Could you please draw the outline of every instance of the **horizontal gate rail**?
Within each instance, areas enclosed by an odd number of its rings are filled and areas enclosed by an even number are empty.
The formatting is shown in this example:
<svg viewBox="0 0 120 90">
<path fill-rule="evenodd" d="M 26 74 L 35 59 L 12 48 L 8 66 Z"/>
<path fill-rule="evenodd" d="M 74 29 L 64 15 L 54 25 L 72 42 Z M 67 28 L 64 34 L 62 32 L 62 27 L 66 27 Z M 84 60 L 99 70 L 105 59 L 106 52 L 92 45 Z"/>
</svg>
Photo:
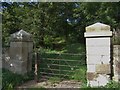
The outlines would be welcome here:
<svg viewBox="0 0 120 90">
<path fill-rule="evenodd" d="M 69 53 L 50 53 L 46 52 L 46 54 L 51 54 L 62 55 L 87 55 L 85 53 L 81 54 L 77 54 Z"/>
<path fill-rule="evenodd" d="M 76 62 L 77 61 L 78 62 L 80 60 L 72 60 L 68 59 L 70 60 L 66 59 L 59 59 L 47 58 L 42 58 L 40 59 L 47 60 L 55 60 L 66 61 L 72 61 Z"/>
<path fill-rule="evenodd" d="M 47 70 L 51 70 L 58 71 L 62 71 L 67 72 L 65 71 L 70 72 L 76 72 L 74 71 L 67 70 L 55 69 L 50 69 L 46 68 L 42 68 L 40 69 Z"/>
<path fill-rule="evenodd" d="M 62 66 L 71 67 L 67 65 L 66 65 L 54 64 L 46 64 L 49 66 L 53 65 L 56 66 Z M 77 68 L 79 66 L 70 66 L 72 67 L 76 67 Z"/>
<path fill-rule="evenodd" d="M 63 76 L 71 76 L 69 75 L 63 74 L 59 74 L 51 73 L 43 72 L 39 72 L 42 74 L 52 75 Z"/>
</svg>

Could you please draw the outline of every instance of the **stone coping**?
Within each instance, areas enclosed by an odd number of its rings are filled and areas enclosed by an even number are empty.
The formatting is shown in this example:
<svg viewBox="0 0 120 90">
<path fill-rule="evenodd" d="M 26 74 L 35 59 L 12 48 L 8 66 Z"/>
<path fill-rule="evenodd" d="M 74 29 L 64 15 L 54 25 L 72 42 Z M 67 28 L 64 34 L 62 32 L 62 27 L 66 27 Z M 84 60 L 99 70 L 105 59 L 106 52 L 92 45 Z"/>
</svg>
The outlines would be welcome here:
<svg viewBox="0 0 120 90">
<path fill-rule="evenodd" d="M 92 25 L 87 26 L 86 28 L 86 32 L 92 32 L 97 31 L 95 32 L 106 31 L 110 31 L 110 26 L 99 22 L 96 23 Z"/>
<path fill-rule="evenodd" d="M 11 34 L 11 41 L 16 41 L 14 42 L 19 41 L 21 42 L 26 41 L 32 41 L 32 35 L 23 30 L 21 30 L 15 33 Z"/>
<path fill-rule="evenodd" d="M 112 36 L 112 31 L 102 31 L 100 32 L 86 32 L 84 33 L 84 37 L 105 37 Z"/>
</svg>

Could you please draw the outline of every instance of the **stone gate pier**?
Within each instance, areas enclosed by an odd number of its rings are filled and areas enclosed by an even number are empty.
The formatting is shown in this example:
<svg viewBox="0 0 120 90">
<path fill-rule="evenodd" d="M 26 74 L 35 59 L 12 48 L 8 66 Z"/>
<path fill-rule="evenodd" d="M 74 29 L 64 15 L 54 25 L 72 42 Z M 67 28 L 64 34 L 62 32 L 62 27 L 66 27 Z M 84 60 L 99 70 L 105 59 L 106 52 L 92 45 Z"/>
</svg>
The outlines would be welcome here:
<svg viewBox="0 0 120 90">
<path fill-rule="evenodd" d="M 86 28 L 86 33 L 85 31 L 84 35 L 86 39 L 86 47 L 87 63 L 87 85 L 94 86 L 104 86 L 108 83 L 111 78 L 111 73 L 112 75 L 111 68 L 112 68 L 111 65 L 111 41 L 112 31 L 110 31 L 110 26 L 105 24 L 99 23 L 100 22 L 96 23 L 87 27 Z"/>
<path fill-rule="evenodd" d="M 31 71 L 32 69 L 32 59 L 33 43 L 32 38 L 31 34 L 30 34 L 23 30 L 21 30 L 15 33 L 11 34 L 10 46 L 7 51 L 7 57 L 5 57 L 4 61 L 3 59 L 4 64 L 3 64 L 4 66 L 2 67 L 6 68 L 15 73 L 22 74 L 24 74 Z"/>
</svg>

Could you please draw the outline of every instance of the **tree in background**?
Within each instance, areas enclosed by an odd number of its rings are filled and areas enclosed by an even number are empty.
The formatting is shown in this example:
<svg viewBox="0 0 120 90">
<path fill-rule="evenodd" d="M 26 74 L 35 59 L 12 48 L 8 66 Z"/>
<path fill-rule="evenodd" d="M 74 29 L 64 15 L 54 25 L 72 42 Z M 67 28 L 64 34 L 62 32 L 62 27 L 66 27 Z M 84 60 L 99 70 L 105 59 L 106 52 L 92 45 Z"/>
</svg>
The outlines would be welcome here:
<svg viewBox="0 0 120 90">
<path fill-rule="evenodd" d="M 74 2 L 70 3 L 66 2 L 61 3 L 49 2 L 45 3 L 41 2 L 24 2 L 20 3 L 20 2 L 9 3 L 3 2 L 5 3 L 2 3 L 3 14 L 2 15 L 2 22 L 3 46 L 6 46 L 8 43 L 10 34 L 11 34 L 21 29 L 22 29 L 32 34 L 34 39 L 35 44 L 39 47 L 42 46 L 42 47 L 51 48 L 60 48 L 60 46 L 58 45 L 64 46 L 65 44 L 72 43 L 84 43 L 84 37 L 85 27 L 91 24 L 98 22 L 104 23 L 109 25 L 116 30 L 118 30 L 120 25 L 120 2 L 115 3 L 111 2 L 107 3 L 103 2 L 99 3 L 94 3 Z"/>
</svg>

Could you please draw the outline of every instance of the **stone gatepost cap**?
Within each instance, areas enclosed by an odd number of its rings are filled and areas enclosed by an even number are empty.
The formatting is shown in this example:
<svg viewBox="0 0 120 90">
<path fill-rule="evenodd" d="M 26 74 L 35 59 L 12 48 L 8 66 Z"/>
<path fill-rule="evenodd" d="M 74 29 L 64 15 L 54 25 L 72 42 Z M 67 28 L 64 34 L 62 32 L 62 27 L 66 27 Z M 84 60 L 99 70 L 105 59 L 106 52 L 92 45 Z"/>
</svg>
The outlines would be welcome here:
<svg viewBox="0 0 120 90">
<path fill-rule="evenodd" d="M 94 24 L 86 27 L 86 32 L 93 32 L 106 31 L 110 31 L 110 26 L 99 22 L 98 22 Z"/>
<path fill-rule="evenodd" d="M 86 32 L 84 33 L 84 37 L 108 37 L 112 36 L 112 31 L 110 31 L 110 26 L 108 25 L 97 22 L 97 23 L 94 24 L 86 27 Z"/>
<path fill-rule="evenodd" d="M 32 35 L 23 30 L 21 30 L 15 33 L 11 34 L 11 41 L 32 41 Z"/>
</svg>

